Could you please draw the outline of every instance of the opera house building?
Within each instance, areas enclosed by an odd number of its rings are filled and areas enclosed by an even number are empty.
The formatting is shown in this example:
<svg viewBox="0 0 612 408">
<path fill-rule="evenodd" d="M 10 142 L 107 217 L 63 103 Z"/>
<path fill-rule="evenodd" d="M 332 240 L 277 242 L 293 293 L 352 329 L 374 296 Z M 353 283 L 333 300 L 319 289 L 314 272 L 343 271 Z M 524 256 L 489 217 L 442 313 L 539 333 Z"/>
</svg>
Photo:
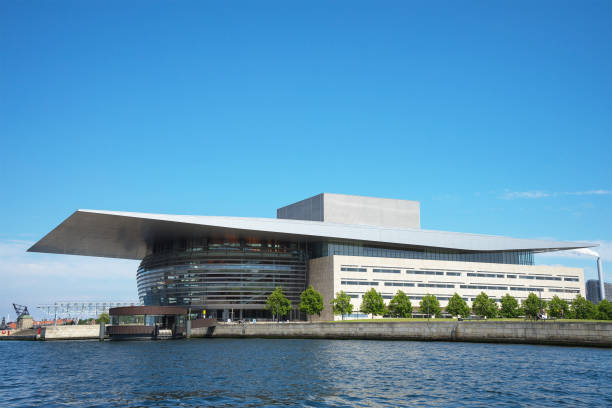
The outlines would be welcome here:
<svg viewBox="0 0 612 408">
<path fill-rule="evenodd" d="M 298 310 L 299 294 L 310 284 L 324 296 L 325 308 L 320 320 L 334 320 L 329 301 L 342 290 L 351 296 L 356 312 L 351 317 L 365 317 L 358 312 L 364 292 L 374 287 L 388 302 L 398 290 L 403 290 L 417 307 L 421 297 L 428 293 L 436 295 L 443 308 L 455 291 L 469 303 L 482 291 L 498 300 L 508 292 L 520 301 L 533 292 L 546 301 L 556 295 L 565 299 L 572 299 L 585 291 L 583 269 L 556 266 L 534 265 L 534 254 L 596 246 L 588 243 L 562 242 L 420 229 L 420 204 L 414 201 L 331 194 L 324 193 L 278 209 L 276 218 L 251 218 L 216 216 L 173 215 L 91 210 L 78 210 L 28 250 L 38 252 L 141 260 L 136 275 L 139 299 L 145 306 L 183 306 L 219 319 L 268 318 L 270 314 L 264 309 L 267 296 L 277 287 L 281 287 L 294 308 L 288 319 L 306 319 Z"/>
</svg>

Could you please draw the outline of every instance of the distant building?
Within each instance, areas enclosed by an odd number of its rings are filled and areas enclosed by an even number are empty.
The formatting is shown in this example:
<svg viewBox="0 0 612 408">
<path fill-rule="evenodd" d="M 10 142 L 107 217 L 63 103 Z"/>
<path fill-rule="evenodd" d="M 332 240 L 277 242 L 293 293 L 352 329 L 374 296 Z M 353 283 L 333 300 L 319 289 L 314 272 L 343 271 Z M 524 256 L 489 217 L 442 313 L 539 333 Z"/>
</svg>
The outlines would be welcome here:
<svg viewBox="0 0 612 408">
<path fill-rule="evenodd" d="M 601 300 L 599 289 L 599 280 L 592 279 L 586 282 L 586 298 L 595 304 L 599 303 Z M 605 299 L 612 302 L 612 284 L 610 283 L 604 282 Z"/>
<path fill-rule="evenodd" d="M 32 316 L 26 314 L 18 317 L 17 324 L 17 328 L 22 329 L 29 329 L 33 327 L 33 323 L 34 321 L 32 317 Z"/>
<path fill-rule="evenodd" d="M 278 209 L 276 218 L 254 218 L 157 214 L 88 210 L 78 210 L 33 246 L 29 251 L 142 260 L 136 274 L 139 298 L 145 306 L 181 306 L 217 319 L 270 318 L 270 312 L 265 309 L 267 296 L 278 286 L 292 302 L 291 320 L 305 319 L 298 309 L 301 292 L 310 284 L 323 295 L 325 308 L 319 319 L 328 320 L 341 319 L 333 314 L 329 303 L 341 289 L 351 297 L 355 312 L 350 318 L 362 317 L 358 311 L 365 292 L 373 287 L 388 302 L 400 290 L 404 291 L 416 306 L 425 294 L 435 294 L 444 308 L 455 292 L 470 304 L 483 291 L 498 302 L 507 293 L 522 301 L 533 292 L 546 301 L 556 295 L 568 301 L 585 292 L 583 269 L 554 266 L 534 265 L 534 254 L 595 246 L 588 243 L 525 239 L 421 229 L 419 202 L 324 193 Z"/>
</svg>

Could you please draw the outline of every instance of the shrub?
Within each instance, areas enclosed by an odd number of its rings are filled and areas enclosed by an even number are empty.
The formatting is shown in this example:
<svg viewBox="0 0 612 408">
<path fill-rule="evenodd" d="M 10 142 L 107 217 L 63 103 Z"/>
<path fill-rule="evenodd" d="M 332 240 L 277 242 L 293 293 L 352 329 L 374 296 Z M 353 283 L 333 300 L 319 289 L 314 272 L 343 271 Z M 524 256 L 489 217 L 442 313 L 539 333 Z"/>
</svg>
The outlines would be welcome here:
<svg viewBox="0 0 612 408">
<path fill-rule="evenodd" d="M 332 308 L 335 315 L 341 315 L 344 321 L 344 314 L 351 314 L 353 311 L 353 306 L 351 303 L 351 298 L 343 291 L 341 291 L 336 294 L 336 296 L 331 302 Z"/>
<path fill-rule="evenodd" d="M 323 296 L 310 285 L 310 286 L 301 293 L 300 298 L 299 310 L 306 314 L 310 317 L 315 314 L 320 316 L 321 313 L 324 307 Z"/>
<path fill-rule="evenodd" d="M 411 302 L 407 295 L 403 291 L 399 290 L 395 296 L 391 300 L 388 307 L 389 312 L 392 317 L 410 318 L 412 314 L 412 307 Z"/>
<path fill-rule="evenodd" d="M 473 312 L 477 315 L 489 318 L 497 316 L 498 309 L 496 304 L 494 300 L 490 298 L 482 291 L 475 299 L 472 304 L 472 308 Z"/>
<path fill-rule="evenodd" d="M 556 294 L 549 303 L 547 308 L 550 316 L 552 317 L 559 318 L 567 317 L 569 314 L 569 305 L 567 301 L 559 298 Z"/>
<path fill-rule="evenodd" d="M 524 312 L 527 317 L 535 319 L 539 313 L 540 313 L 544 307 L 544 303 L 537 295 L 533 293 L 529 293 L 528 297 L 524 301 L 523 299 L 522 305 Z"/>
<path fill-rule="evenodd" d="M 286 298 L 282 291 L 282 288 L 278 287 L 269 295 L 266 301 L 266 309 L 271 311 L 273 315 L 279 322 L 281 317 L 289 313 L 291 309 L 291 304 L 290 300 Z"/>
<path fill-rule="evenodd" d="M 501 307 L 499 313 L 501 317 L 508 318 L 515 318 L 521 316 L 521 309 L 518 302 L 514 297 L 509 294 L 505 294 L 501 299 Z"/>
<path fill-rule="evenodd" d="M 448 304 L 446 308 L 446 312 L 454 316 L 470 317 L 470 309 L 464 299 L 456 293 L 449 299 Z"/>
<path fill-rule="evenodd" d="M 424 314 L 428 315 L 428 318 L 432 316 L 436 316 L 437 317 L 441 316 L 441 309 L 438 300 L 435 295 L 426 294 L 420 302 L 419 307 L 419 311 Z"/>
<path fill-rule="evenodd" d="M 578 319 L 595 319 L 597 316 L 597 309 L 594 304 L 586 299 L 580 295 L 577 295 L 575 299 L 571 301 L 570 307 L 570 311 L 573 318 Z"/>
<path fill-rule="evenodd" d="M 372 288 L 363 295 L 363 300 L 360 309 L 360 311 L 367 314 L 372 314 L 372 319 L 376 315 L 383 315 L 386 309 L 382 295 L 373 288 Z"/>
<path fill-rule="evenodd" d="M 612 320 L 612 304 L 608 300 L 604 299 L 597 304 L 597 319 L 604 320 Z"/>
</svg>

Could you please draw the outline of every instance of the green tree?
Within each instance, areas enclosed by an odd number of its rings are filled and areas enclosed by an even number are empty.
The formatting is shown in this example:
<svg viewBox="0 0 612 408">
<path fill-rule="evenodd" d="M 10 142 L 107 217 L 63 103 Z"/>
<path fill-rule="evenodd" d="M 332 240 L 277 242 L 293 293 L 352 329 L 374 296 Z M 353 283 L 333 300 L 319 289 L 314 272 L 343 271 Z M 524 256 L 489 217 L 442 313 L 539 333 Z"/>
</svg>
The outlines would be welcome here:
<svg viewBox="0 0 612 408">
<path fill-rule="evenodd" d="M 597 304 L 597 319 L 604 320 L 612 320 L 612 304 L 608 300 L 604 299 Z"/>
<path fill-rule="evenodd" d="M 361 313 L 372 314 L 372 319 L 376 315 L 383 315 L 386 309 L 382 295 L 373 288 L 372 288 L 364 294 L 360 309 Z"/>
<path fill-rule="evenodd" d="M 578 319 L 595 319 L 597 316 L 597 309 L 594 304 L 578 294 L 574 300 L 572 300 L 570 307 L 570 311 L 573 318 Z"/>
<path fill-rule="evenodd" d="M 419 311 L 424 314 L 425 314 L 429 317 L 434 316 L 438 317 L 441 316 L 441 309 L 438 300 L 435 295 L 427 294 L 420 300 L 419 306 Z"/>
<path fill-rule="evenodd" d="M 335 315 L 341 315 L 344 321 L 344 315 L 353 313 L 353 306 L 351 302 L 351 298 L 343 291 L 339 291 L 341 292 L 336 293 L 336 297 L 331 301 L 332 308 Z"/>
<path fill-rule="evenodd" d="M 521 312 L 517 299 L 512 296 L 508 293 L 501 298 L 501 307 L 499 313 L 501 317 L 508 318 L 515 318 L 520 316 Z"/>
<path fill-rule="evenodd" d="M 568 317 L 569 311 L 569 305 L 567 301 L 558 297 L 556 294 L 548 304 L 548 308 L 547 309 L 549 313 L 550 317 L 559 318 Z"/>
<path fill-rule="evenodd" d="M 524 311 L 526 317 L 535 319 L 540 312 L 541 312 L 544 307 L 543 301 L 534 293 L 529 293 L 528 297 L 522 301 L 522 307 Z"/>
<path fill-rule="evenodd" d="M 410 318 L 412 314 L 412 305 L 408 296 L 402 291 L 398 290 L 397 294 L 392 298 L 389 304 L 388 309 L 391 316 L 394 317 Z"/>
<path fill-rule="evenodd" d="M 96 324 L 102 323 L 109 324 L 110 322 L 110 315 L 107 313 L 101 313 L 95 321 Z"/>
<path fill-rule="evenodd" d="M 449 299 L 446 309 L 446 312 L 454 316 L 470 317 L 470 309 L 464 299 L 456 293 Z"/>
<path fill-rule="evenodd" d="M 271 311 L 274 317 L 279 321 L 281 317 L 289 313 L 291 309 L 291 301 L 285 297 L 281 287 L 277 287 L 268 297 L 266 301 L 266 309 Z"/>
<path fill-rule="evenodd" d="M 301 293 L 300 298 L 299 310 L 308 315 L 312 320 L 312 315 L 320 315 L 324 307 L 323 296 L 310 285 L 310 286 Z"/>
<path fill-rule="evenodd" d="M 493 299 L 489 298 L 485 292 L 481 292 L 475 299 L 472 304 L 472 309 L 474 314 L 485 317 L 490 318 L 496 316 L 498 311 L 497 305 Z"/>
</svg>

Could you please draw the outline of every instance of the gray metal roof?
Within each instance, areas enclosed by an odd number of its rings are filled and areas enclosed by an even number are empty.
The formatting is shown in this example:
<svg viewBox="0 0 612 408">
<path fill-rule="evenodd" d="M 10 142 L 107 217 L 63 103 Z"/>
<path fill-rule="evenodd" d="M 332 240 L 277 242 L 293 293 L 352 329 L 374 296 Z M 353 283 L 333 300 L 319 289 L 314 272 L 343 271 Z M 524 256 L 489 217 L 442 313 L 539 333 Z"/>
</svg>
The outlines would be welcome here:
<svg viewBox="0 0 612 408">
<path fill-rule="evenodd" d="M 540 252 L 592 247 L 598 245 L 589 243 L 510 238 L 497 236 L 416 229 L 398 229 L 360 225 L 349 225 L 325 222 L 281 219 L 157 214 L 90 210 L 78 210 L 34 245 L 27 251 L 132 259 L 141 259 L 147 254 L 147 246 L 156 240 L 207 236 L 214 237 L 247 237 L 284 240 L 304 240 L 331 239 L 360 241 L 366 244 L 387 244 L 478 251 L 529 250 Z"/>
</svg>

